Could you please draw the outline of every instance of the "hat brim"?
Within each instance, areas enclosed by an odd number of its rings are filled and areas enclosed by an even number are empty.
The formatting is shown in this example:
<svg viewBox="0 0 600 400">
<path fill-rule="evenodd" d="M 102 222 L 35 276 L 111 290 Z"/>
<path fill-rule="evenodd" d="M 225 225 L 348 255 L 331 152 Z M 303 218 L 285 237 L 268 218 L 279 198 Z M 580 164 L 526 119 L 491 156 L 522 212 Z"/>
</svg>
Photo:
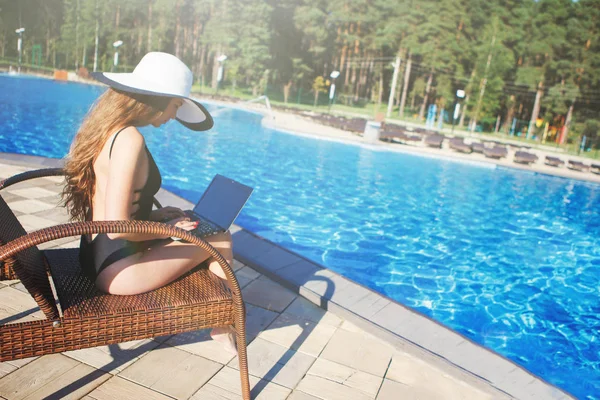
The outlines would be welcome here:
<svg viewBox="0 0 600 400">
<path fill-rule="evenodd" d="M 94 72 L 89 75 L 96 80 L 118 90 L 131 93 L 165 97 L 180 98 L 185 100 L 183 104 L 178 110 L 176 116 L 176 120 L 189 129 L 196 131 L 203 131 L 211 129 L 214 124 L 213 118 L 204 106 L 192 98 L 172 93 L 159 89 L 150 90 L 142 88 L 152 87 L 152 85 L 138 78 L 134 75 L 130 73 L 110 73 Z"/>
</svg>

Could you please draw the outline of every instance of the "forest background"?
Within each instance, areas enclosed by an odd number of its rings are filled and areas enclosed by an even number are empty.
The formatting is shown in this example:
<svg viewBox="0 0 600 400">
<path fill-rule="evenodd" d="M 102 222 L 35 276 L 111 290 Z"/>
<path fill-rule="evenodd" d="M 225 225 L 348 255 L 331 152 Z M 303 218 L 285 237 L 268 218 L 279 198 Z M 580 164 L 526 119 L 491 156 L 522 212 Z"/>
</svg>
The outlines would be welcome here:
<svg viewBox="0 0 600 400">
<path fill-rule="evenodd" d="M 437 117 L 450 124 L 456 101 L 463 103 L 456 120 L 457 129 L 494 132 L 518 136 L 530 135 L 536 140 L 557 141 L 564 129 L 564 140 L 579 144 L 585 135 L 584 149 L 598 151 L 600 142 L 600 0 L 192 0 L 0 0 L 0 65 L 13 67 L 18 58 L 16 29 L 23 28 L 22 65 L 40 68 L 115 70 L 113 43 L 120 39 L 118 71 L 130 71 L 147 51 L 163 51 L 175 54 L 190 66 L 196 79 L 194 91 L 250 98 L 266 93 L 273 102 L 304 108 L 330 110 L 329 84 L 336 84 L 335 109 L 351 113 L 372 115 L 385 111 L 391 100 L 391 118 L 423 123 L 435 103 Z M 465 91 L 465 99 L 456 99 L 458 89 Z M 332 71 L 340 71 L 336 81 L 330 78 Z"/>
</svg>

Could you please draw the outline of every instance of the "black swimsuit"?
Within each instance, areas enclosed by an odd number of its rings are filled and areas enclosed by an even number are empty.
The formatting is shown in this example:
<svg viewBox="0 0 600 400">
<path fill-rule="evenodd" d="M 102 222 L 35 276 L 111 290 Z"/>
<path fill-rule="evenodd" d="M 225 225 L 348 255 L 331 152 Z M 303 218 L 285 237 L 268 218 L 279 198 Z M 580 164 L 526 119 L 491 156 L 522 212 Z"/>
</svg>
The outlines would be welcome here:
<svg viewBox="0 0 600 400">
<path fill-rule="evenodd" d="M 100 233 L 91 241 L 91 235 L 82 235 L 80 245 L 80 262 L 84 271 L 94 282 L 100 272 L 117 261 L 142 251 L 154 244 L 163 240 L 158 240 L 142 241 L 136 242 L 123 239 L 110 239 L 106 234 Z M 147 180 L 143 188 L 134 191 L 140 194 L 139 200 L 132 202 L 139 205 L 139 209 L 130 216 L 135 220 L 148 220 L 152 209 L 154 195 L 157 193 L 161 186 L 161 176 L 157 166 L 152 156 L 147 147 L 145 147 L 149 162 L 149 171 Z M 115 134 L 109 152 L 109 160 L 116 138 L 125 127 Z"/>
</svg>

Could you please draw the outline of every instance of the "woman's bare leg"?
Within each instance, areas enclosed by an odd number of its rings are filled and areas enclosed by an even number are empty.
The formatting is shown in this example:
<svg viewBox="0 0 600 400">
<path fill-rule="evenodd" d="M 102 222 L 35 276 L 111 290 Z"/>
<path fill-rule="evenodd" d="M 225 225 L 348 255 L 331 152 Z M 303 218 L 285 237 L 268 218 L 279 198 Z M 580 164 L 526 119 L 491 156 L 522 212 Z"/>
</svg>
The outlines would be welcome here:
<svg viewBox="0 0 600 400">
<path fill-rule="evenodd" d="M 222 234 L 211 236 L 211 245 L 216 248 L 225 259 L 230 266 L 233 262 L 232 241 L 230 232 L 228 231 Z M 216 327 L 211 332 L 211 337 L 215 340 L 223 344 L 228 351 L 233 353 L 237 353 L 237 349 L 235 345 L 234 332 L 231 327 Z M 227 281 L 225 273 L 217 261 L 214 260 L 209 263 L 209 270 L 225 281 L 225 282 L 229 287 L 229 281 Z"/>
<path fill-rule="evenodd" d="M 131 256 L 118 261 L 101 272 L 97 279 L 97 284 L 100 289 L 112 294 L 121 295 L 133 295 L 151 291 L 170 283 L 210 257 L 208 252 L 193 244 L 178 242 L 170 242 L 170 243 L 150 248 L 146 251 Z M 231 265 L 233 261 L 231 234 L 227 232 L 205 238 L 224 258 Z M 231 327 L 220 327 L 212 329 L 211 336 L 214 340 L 222 343 L 229 352 L 237 352 Z M 229 286 L 225 273 L 217 261 L 213 260 L 209 264 L 209 270 L 223 280 Z"/>
</svg>

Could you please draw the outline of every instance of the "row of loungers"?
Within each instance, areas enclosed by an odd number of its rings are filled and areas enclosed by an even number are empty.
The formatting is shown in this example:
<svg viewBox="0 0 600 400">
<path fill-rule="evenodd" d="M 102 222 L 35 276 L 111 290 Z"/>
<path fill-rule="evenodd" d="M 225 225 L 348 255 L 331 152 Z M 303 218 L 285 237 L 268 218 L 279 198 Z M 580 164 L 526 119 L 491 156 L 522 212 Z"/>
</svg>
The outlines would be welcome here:
<svg viewBox="0 0 600 400">
<path fill-rule="evenodd" d="M 328 114 L 317 114 L 315 115 L 308 115 L 314 120 L 324 125 L 330 126 L 335 128 L 353 132 L 358 133 L 363 133 L 366 126 L 367 120 L 363 118 L 350 118 L 340 117 Z"/>
<path fill-rule="evenodd" d="M 401 126 L 393 124 L 383 124 L 379 139 L 387 141 L 397 140 L 404 143 L 415 143 L 423 141 L 427 147 L 441 148 L 444 140 L 448 139 L 450 149 L 467 154 L 474 152 L 482 154 L 486 157 L 494 159 L 506 158 L 508 155 L 507 144 L 494 140 L 485 140 L 481 142 L 465 143 L 463 138 L 455 137 L 449 138 L 432 130 L 416 127 L 411 132 Z M 367 120 L 363 118 L 348 118 L 322 114 L 311 115 L 311 117 L 322 124 L 349 131 L 360 133 L 364 132 Z M 515 151 L 513 162 L 527 165 L 538 162 L 539 158 L 536 154 L 524 151 L 532 147 L 524 145 L 508 144 Z M 583 172 L 591 172 L 600 175 L 600 164 L 594 164 L 588 165 L 578 161 L 568 160 L 567 168 Z M 560 167 L 564 166 L 565 162 L 559 158 L 546 155 L 544 163 L 549 166 Z"/>
<path fill-rule="evenodd" d="M 507 145 L 497 141 L 484 141 L 483 143 L 475 142 L 469 144 L 465 142 L 463 138 L 455 137 L 447 138 L 443 135 L 434 132 L 428 131 L 422 134 L 417 134 L 399 129 L 392 129 L 386 127 L 381 134 L 380 138 L 387 141 L 398 140 L 405 143 L 412 142 L 422 142 L 427 146 L 432 147 L 441 148 L 444 140 L 448 139 L 449 148 L 455 151 L 467 154 L 475 152 L 483 154 L 486 158 L 499 159 L 508 157 Z M 539 158 L 536 154 L 520 150 L 516 150 L 514 154 L 513 161 L 516 163 L 528 165 L 538 162 Z M 600 174 L 600 164 L 594 164 L 588 165 L 578 161 L 568 160 L 567 168 L 583 172 L 591 171 L 593 173 Z M 564 165 L 564 161 L 556 157 L 550 156 L 546 156 L 544 163 L 549 166 L 560 167 Z M 509 144 L 513 149 L 530 149 L 530 146 L 524 146 Z"/>
</svg>

